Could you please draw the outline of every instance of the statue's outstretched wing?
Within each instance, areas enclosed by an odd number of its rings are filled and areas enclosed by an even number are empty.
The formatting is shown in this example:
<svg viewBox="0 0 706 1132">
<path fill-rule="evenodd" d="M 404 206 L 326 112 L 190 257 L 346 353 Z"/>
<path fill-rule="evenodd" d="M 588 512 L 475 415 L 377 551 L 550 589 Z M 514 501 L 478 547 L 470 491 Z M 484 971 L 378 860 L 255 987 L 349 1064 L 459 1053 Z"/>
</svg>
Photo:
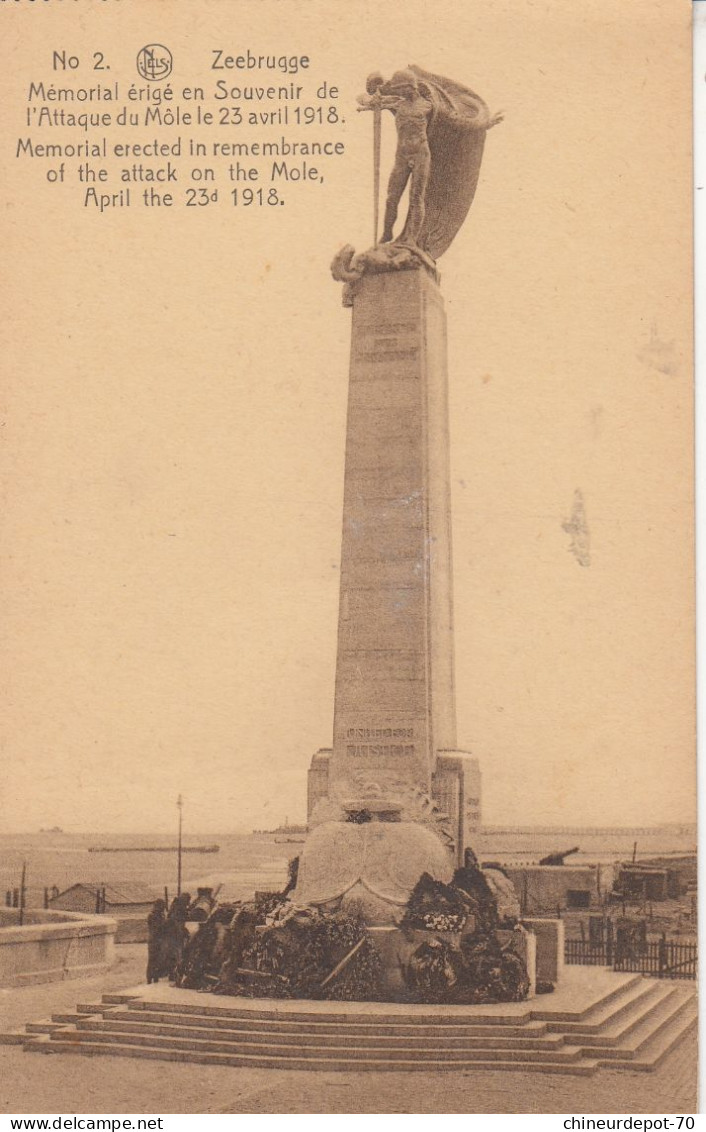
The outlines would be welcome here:
<svg viewBox="0 0 706 1132">
<path fill-rule="evenodd" d="M 409 69 L 418 77 L 420 93 L 431 102 L 433 108 L 428 130 L 428 138 L 431 155 L 431 167 L 425 195 L 425 219 L 416 243 L 435 260 L 447 250 L 464 221 L 472 203 L 479 175 L 486 133 L 490 119 L 488 107 L 480 97 L 465 86 L 412 65 Z M 398 242 L 405 243 L 404 230 Z"/>
</svg>

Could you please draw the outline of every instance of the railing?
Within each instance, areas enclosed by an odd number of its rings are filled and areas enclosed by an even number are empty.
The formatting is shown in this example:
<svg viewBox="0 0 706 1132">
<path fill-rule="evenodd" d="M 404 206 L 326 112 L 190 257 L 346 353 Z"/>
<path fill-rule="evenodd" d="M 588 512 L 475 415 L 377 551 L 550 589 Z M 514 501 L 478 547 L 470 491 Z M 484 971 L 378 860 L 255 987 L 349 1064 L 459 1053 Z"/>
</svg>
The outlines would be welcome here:
<svg viewBox="0 0 706 1132">
<path fill-rule="evenodd" d="M 697 979 L 698 952 L 697 943 L 690 944 L 662 940 L 656 943 L 648 943 L 645 951 L 641 954 L 626 952 L 622 954 L 616 953 L 613 966 L 616 971 L 634 971 L 662 978 L 679 979 Z"/>
<path fill-rule="evenodd" d="M 589 965 L 606 967 L 612 965 L 612 958 L 608 958 L 608 949 L 605 943 L 599 944 L 594 944 L 587 941 L 577 940 L 566 940 L 565 945 L 565 962 L 570 965 Z"/>
<path fill-rule="evenodd" d="M 570 940 L 565 942 L 565 962 L 570 965 L 588 965 L 612 967 L 615 971 L 640 973 L 660 978 L 681 979 L 696 979 L 698 967 L 698 944 L 663 940 L 648 943 L 636 948 L 621 948 L 611 940 L 600 943 L 577 940 Z"/>
</svg>

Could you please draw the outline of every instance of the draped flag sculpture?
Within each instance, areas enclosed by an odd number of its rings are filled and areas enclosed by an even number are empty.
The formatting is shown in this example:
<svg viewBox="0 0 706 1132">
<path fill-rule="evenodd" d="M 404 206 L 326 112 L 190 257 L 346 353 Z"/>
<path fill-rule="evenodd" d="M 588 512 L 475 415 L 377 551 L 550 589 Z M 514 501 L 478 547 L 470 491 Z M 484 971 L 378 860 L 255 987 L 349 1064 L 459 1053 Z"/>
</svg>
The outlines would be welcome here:
<svg viewBox="0 0 706 1132">
<path fill-rule="evenodd" d="M 482 98 L 463 85 L 413 65 L 394 73 L 388 82 L 378 72 L 368 76 L 365 95 L 358 97 L 358 110 L 374 112 L 374 245 L 357 256 L 351 244 L 340 250 L 332 265 L 333 277 L 351 285 L 368 272 L 394 271 L 424 265 L 431 274 L 436 275 L 435 262 L 449 247 L 468 214 L 476 190 L 487 131 L 502 120 L 502 113 L 492 115 Z M 394 116 L 397 133 L 397 152 L 388 183 L 382 235 L 378 242 L 381 124 L 382 110 L 389 110 Z M 393 236 L 400 199 L 409 185 L 409 209 L 400 235 Z M 352 301 L 350 287 L 343 298 L 347 305 Z"/>
</svg>

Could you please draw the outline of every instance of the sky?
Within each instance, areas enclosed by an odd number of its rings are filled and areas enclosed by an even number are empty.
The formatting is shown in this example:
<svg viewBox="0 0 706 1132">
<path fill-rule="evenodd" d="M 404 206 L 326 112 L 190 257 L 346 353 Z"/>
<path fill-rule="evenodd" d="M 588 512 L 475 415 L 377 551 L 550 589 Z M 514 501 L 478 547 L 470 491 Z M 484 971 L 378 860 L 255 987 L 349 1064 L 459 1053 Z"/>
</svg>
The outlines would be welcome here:
<svg viewBox="0 0 706 1132">
<path fill-rule="evenodd" d="M 463 229 L 439 264 L 448 318 L 458 737 L 482 763 L 484 820 L 491 824 L 647 824 L 694 819 L 694 777 L 689 3 L 595 0 L 589 6 L 524 0 L 437 4 L 408 0 L 403 17 L 390 4 L 273 0 L 177 5 L 128 1 L 98 8 L 3 11 L 2 144 L 11 313 L 0 332 L 6 377 L 3 450 L 2 821 L 7 830 L 169 830 L 180 791 L 191 829 L 222 831 L 304 819 L 309 757 L 331 743 L 350 319 L 327 267 L 341 244 L 369 245 L 372 228 L 371 120 L 352 111 L 367 74 L 414 63 L 470 86 L 506 118 L 488 137 L 476 199 Z M 285 208 L 124 209 L 101 215 L 84 207 L 77 186 L 48 184 L 42 162 L 14 158 L 30 79 L 56 80 L 47 63 L 56 45 L 86 57 L 101 48 L 126 86 L 133 80 L 135 45 L 168 42 L 183 75 L 213 84 L 208 67 L 213 49 L 310 55 L 312 77 L 339 86 L 346 154 L 327 163 L 324 184 L 289 192 Z M 579 565 L 564 527 L 580 490 L 590 534 L 590 566 Z M 394 128 L 384 124 L 383 180 L 390 166 Z"/>
</svg>

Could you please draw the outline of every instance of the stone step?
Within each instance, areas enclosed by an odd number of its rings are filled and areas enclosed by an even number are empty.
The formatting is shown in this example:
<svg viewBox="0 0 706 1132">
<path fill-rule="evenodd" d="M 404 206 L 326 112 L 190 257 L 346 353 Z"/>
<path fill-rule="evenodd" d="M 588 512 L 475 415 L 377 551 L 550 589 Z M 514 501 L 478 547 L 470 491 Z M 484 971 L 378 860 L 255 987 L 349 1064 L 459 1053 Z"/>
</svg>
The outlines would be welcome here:
<svg viewBox="0 0 706 1132">
<path fill-rule="evenodd" d="M 28 1036 L 44 1034 L 50 1034 L 61 1029 L 65 1028 L 66 1022 L 62 1020 L 58 1021 L 53 1017 L 49 1019 L 41 1019 L 37 1021 L 26 1023 L 24 1027 L 20 1030 L 0 1032 L 0 1045 L 23 1045 L 26 1041 Z M 77 1021 L 81 1016 L 73 1015 L 72 1022 Z"/>
<path fill-rule="evenodd" d="M 48 1034 L 26 1040 L 25 1048 L 28 1052 L 50 1054 L 105 1055 L 221 1066 L 326 1071 L 350 1071 L 351 1065 L 347 1052 L 344 1058 L 321 1057 L 314 1060 L 292 1056 L 261 1056 L 231 1053 L 225 1054 L 198 1051 L 160 1048 L 116 1043 L 106 1044 L 87 1041 L 60 1043 L 52 1040 Z M 419 1072 L 421 1066 L 426 1071 L 513 1071 L 589 1076 L 596 1072 L 598 1063 L 594 1060 L 578 1060 L 569 1062 L 509 1060 L 428 1060 L 422 1063 L 418 1059 L 396 1060 L 379 1059 L 359 1059 L 355 1064 L 356 1071 L 404 1071 Z"/>
<path fill-rule="evenodd" d="M 15 1045 L 24 1046 L 27 1040 L 27 1033 L 26 1029 L 19 1031 L 10 1031 L 0 1032 L 0 1045 Z"/>
<path fill-rule="evenodd" d="M 629 1043 L 641 1034 L 650 1034 L 659 1023 L 659 1019 L 679 1009 L 689 996 L 684 994 L 682 988 L 667 985 L 658 987 L 658 992 L 636 1001 L 630 1011 L 623 1012 L 616 1018 L 608 1018 L 598 1030 L 588 1033 L 577 1033 L 573 1031 L 563 1031 L 570 1040 L 585 1047 L 593 1048 L 622 1043 Z"/>
<path fill-rule="evenodd" d="M 596 1058 L 597 1064 L 613 1068 L 625 1068 L 638 1071 L 654 1071 L 668 1055 L 683 1041 L 698 1029 L 698 1006 L 695 997 L 663 1027 L 642 1045 L 637 1055 L 619 1059 Z M 596 1056 L 591 1050 L 591 1059 Z"/>
<path fill-rule="evenodd" d="M 215 1005 L 212 997 L 196 994 L 165 1003 L 131 994 L 105 994 L 101 1004 L 79 1004 L 76 1010 L 30 1024 L 23 1034 L 0 1035 L 0 1041 L 21 1043 L 27 1052 L 97 1054 L 221 1065 L 320 1070 L 368 1069 L 372 1070 L 499 1069 L 590 1075 L 600 1066 L 650 1071 L 694 1029 L 698 1012 L 693 985 L 646 979 L 638 975 L 605 993 L 589 1009 L 560 1011 L 534 1010 L 541 1000 L 521 1005 L 522 1015 L 514 1014 L 515 1006 L 480 1014 L 460 1009 L 409 1006 L 392 1010 L 384 1004 L 285 1003 L 252 1000 L 245 1006 L 237 1000 Z"/>
<path fill-rule="evenodd" d="M 617 1004 L 617 1000 L 622 1000 L 627 996 L 637 991 L 637 988 L 644 985 L 645 981 L 641 975 L 637 974 L 632 977 L 620 982 L 610 990 L 603 993 L 600 998 L 589 1006 L 579 1010 L 556 1010 L 549 1004 L 545 1010 L 542 1005 L 543 996 L 534 1000 L 532 1014 L 533 1019 L 556 1022 L 581 1022 L 589 1019 L 592 1015 Z M 546 997 L 551 1004 L 551 995 Z"/>
<path fill-rule="evenodd" d="M 113 1008 L 105 1014 L 106 1019 L 149 1022 L 162 1025 L 199 1026 L 215 1029 L 234 1029 L 266 1035 L 290 1034 L 301 1035 L 319 1035 L 382 1036 L 391 1035 L 429 1038 L 502 1036 L 507 1037 L 541 1037 L 548 1033 L 547 1023 L 528 1022 L 521 1026 L 507 1025 L 502 1027 L 477 1024 L 473 1018 L 450 1025 L 413 1024 L 403 1021 L 395 1023 L 378 1023 L 370 1019 L 359 1022 L 332 1022 L 309 1015 L 306 1021 L 291 1021 L 280 1015 L 274 1018 L 226 1017 L 204 1014 L 182 1014 L 175 1011 L 164 1011 L 156 1003 L 154 1009 L 141 1010 Z M 67 1017 L 67 1022 L 77 1022 L 81 1016 Z"/>
<path fill-rule="evenodd" d="M 51 1033 L 62 1028 L 62 1024 L 57 1023 L 52 1019 L 46 1019 L 33 1022 L 27 1023 L 25 1028 L 27 1034 Z"/>
<path fill-rule="evenodd" d="M 691 1018 L 693 1002 L 691 998 L 675 995 L 664 1001 L 657 1010 L 653 1011 L 626 1035 L 617 1040 L 611 1040 L 607 1034 L 605 1044 L 598 1045 L 582 1046 L 588 1056 L 601 1060 L 608 1059 L 612 1062 L 638 1059 L 654 1045 L 659 1045 L 662 1035 L 675 1029 L 680 1032 L 686 1020 Z"/>
<path fill-rule="evenodd" d="M 551 1051 L 520 1048 L 510 1051 L 506 1049 L 489 1049 L 486 1043 L 479 1048 L 440 1049 L 435 1046 L 417 1047 L 387 1045 L 380 1050 L 362 1046 L 327 1042 L 319 1045 L 299 1046 L 297 1052 L 299 1060 L 317 1063 L 325 1059 L 356 1061 L 364 1060 L 403 1061 L 415 1061 L 421 1066 L 440 1059 L 457 1062 L 506 1060 L 516 1054 L 517 1060 L 523 1064 L 538 1061 L 560 1064 L 580 1059 L 580 1048 L 559 1045 Z M 160 1032 L 148 1033 L 131 1031 L 124 1033 L 113 1030 L 107 1032 L 78 1030 L 73 1027 L 64 1027 L 49 1035 L 51 1041 L 60 1044 L 82 1045 L 87 1044 L 125 1045 L 163 1049 L 223 1054 L 234 1053 L 243 1055 L 289 1059 L 295 1056 L 292 1047 L 271 1041 L 264 1042 L 230 1043 L 219 1038 L 171 1037 Z"/>
<path fill-rule="evenodd" d="M 638 976 L 636 981 L 626 988 L 622 994 L 611 996 L 610 1001 L 603 1001 L 578 1018 L 555 1018 L 547 1025 L 550 1031 L 574 1035 L 578 1037 L 594 1033 L 599 1033 L 607 1026 L 611 1026 L 628 1017 L 641 1014 L 652 1002 L 659 1000 L 665 992 L 665 987 L 661 983 Z M 667 985 L 666 991 L 673 989 L 671 985 Z"/>
<path fill-rule="evenodd" d="M 245 1047 L 252 1045 L 278 1047 L 290 1046 L 318 1048 L 332 1040 L 341 1047 L 348 1044 L 368 1049 L 386 1049 L 397 1046 L 413 1049 L 433 1049 L 439 1053 L 461 1049 L 528 1049 L 555 1050 L 564 1044 L 563 1036 L 554 1034 L 537 1037 L 531 1034 L 507 1037 L 504 1031 L 478 1036 L 432 1036 L 394 1032 L 386 1034 L 348 1034 L 340 1030 L 321 1033 L 290 1032 L 282 1034 L 263 1029 L 259 1030 L 190 1025 L 168 1024 L 163 1021 L 145 1021 L 140 1017 L 134 1018 L 85 1019 L 74 1027 L 78 1032 L 127 1033 L 224 1041 Z"/>
<path fill-rule="evenodd" d="M 468 1016 L 460 1007 L 457 1013 L 443 1014 L 444 1007 L 429 1007 L 421 1011 L 401 1012 L 385 1012 L 383 1004 L 373 1003 L 367 1004 L 359 1003 L 357 1011 L 329 1010 L 329 1003 L 317 1003 L 312 1000 L 311 1009 L 304 1011 L 278 1008 L 278 1006 L 248 1008 L 211 1005 L 215 996 L 192 994 L 200 999 L 198 1003 L 165 1001 L 160 1002 L 133 996 L 104 995 L 102 1000 L 107 1006 L 122 1005 L 136 1011 L 157 1009 L 162 1012 L 265 1021 L 280 1021 L 302 1022 L 323 1021 L 337 1024 L 358 1024 L 363 1017 L 365 1024 L 415 1025 L 453 1026 L 464 1025 Z M 491 1012 L 480 1014 L 473 1007 L 472 1023 L 491 1026 L 524 1025 L 535 1017 L 529 1004 L 522 1014 Z M 316 1006 L 326 1007 L 320 1013 L 316 1013 Z"/>
</svg>

